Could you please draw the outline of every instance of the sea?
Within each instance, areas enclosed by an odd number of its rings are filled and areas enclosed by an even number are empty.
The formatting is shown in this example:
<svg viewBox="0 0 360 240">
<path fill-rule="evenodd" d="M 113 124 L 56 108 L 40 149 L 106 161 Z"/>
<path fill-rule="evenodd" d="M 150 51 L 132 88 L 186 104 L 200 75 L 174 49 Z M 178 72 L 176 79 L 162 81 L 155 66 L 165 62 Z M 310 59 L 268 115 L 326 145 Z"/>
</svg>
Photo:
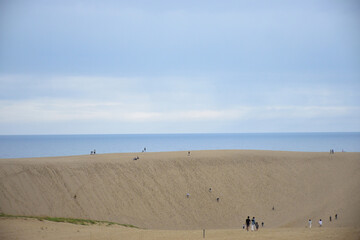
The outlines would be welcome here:
<svg viewBox="0 0 360 240">
<path fill-rule="evenodd" d="M 260 150 L 293 151 L 318 152 L 329 152 L 331 148 L 336 152 L 342 151 L 351 152 L 360 152 L 360 132 L 337 132 L 325 133 L 231 133 L 197 134 L 111 134 L 67 135 L 0 135 L 0 158 L 24 158 L 41 157 L 83 155 L 89 154 L 96 149 L 96 154 L 107 153 L 141 152 L 146 148 L 146 152 L 188 151 L 195 150 L 223 150 L 227 149 Z"/>
</svg>

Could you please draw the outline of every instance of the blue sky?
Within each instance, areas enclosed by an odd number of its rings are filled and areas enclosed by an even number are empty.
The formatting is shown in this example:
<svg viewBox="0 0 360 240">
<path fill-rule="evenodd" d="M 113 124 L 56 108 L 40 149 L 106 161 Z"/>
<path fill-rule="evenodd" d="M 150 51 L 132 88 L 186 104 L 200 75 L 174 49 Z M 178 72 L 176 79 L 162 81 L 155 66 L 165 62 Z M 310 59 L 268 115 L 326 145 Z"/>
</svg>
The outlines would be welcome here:
<svg viewBox="0 0 360 240">
<path fill-rule="evenodd" d="M 33 1 L 0 0 L 0 134 L 75 134 L 98 133 L 178 133 L 249 132 L 319 132 L 360 131 L 360 1 L 343 0 L 287 1 L 59 1 Z"/>
</svg>

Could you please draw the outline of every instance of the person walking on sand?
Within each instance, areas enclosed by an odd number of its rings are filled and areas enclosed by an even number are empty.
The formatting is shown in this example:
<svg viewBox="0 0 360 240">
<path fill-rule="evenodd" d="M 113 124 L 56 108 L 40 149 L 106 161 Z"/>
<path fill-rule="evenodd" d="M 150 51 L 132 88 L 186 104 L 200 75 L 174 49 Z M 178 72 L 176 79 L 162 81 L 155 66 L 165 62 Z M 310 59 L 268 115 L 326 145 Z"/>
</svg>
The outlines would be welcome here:
<svg viewBox="0 0 360 240">
<path fill-rule="evenodd" d="M 322 227 L 322 220 L 320 218 L 319 223 L 319 227 Z"/>
<path fill-rule="evenodd" d="M 255 229 L 255 217 L 253 217 L 251 223 L 251 231 L 254 231 Z"/>
<path fill-rule="evenodd" d="M 308 223 L 309 225 L 310 230 L 312 225 L 312 221 L 313 220 L 309 219 Z"/>
<path fill-rule="evenodd" d="M 248 216 L 246 220 L 246 230 L 249 231 L 250 221 L 250 217 Z"/>
<path fill-rule="evenodd" d="M 330 215 L 329 219 L 331 223 L 332 220 L 332 217 Z"/>
</svg>

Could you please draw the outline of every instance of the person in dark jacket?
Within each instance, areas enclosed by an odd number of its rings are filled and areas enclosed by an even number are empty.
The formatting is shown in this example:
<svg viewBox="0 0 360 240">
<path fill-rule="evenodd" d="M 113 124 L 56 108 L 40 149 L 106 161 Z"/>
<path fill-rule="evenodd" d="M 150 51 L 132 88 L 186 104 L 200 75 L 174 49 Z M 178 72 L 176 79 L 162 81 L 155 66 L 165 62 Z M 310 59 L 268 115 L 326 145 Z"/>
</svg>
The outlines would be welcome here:
<svg viewBox="0 0 360 240">
<path fill-rule="evenodd" d="M 246 220 L 246 230 L 249 231 L 250 221 L 250 217 L 248 216 Z"/>
</svg>

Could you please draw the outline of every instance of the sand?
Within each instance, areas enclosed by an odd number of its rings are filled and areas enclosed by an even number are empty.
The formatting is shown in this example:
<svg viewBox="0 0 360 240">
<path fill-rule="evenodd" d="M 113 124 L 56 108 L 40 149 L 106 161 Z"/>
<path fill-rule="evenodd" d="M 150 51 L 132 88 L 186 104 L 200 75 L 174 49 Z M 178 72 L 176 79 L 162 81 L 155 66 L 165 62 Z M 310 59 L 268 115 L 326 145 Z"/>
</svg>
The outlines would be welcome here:
<svg viewBox="0 0 360 240">
<path fill-rule="evenodd" d="M 0 219 L 0 239 L 8 240 L 23 239 L 30 240 L 47 239 L 56 240 L 60 239 L 75 240 L 95 240 L 99 239 L 114 240 L 122 239 L 131 240 L 182 240 L 186 239 L 191 240 L 209 239 L 216 240 L 239 240 L 243 239 L 258 240 L 302 240 L 306 239 L 317 240 L 329 240 L 334 239 L 358 240 L 360 235 L 360 228 L 325 228 L 313 227 L 312 229 L 304 228 L 265 228 L 255 232 L 247 232 L 241 229 L 211 229 L 205 231 L 205 238 L 203 238 L 203 230 L 157 230 L 135 229 L 116 226 L 84 226 L 65 223 L 57 223 L 45 221 L 40 221 L 33 219 Z"/>
<path fill-rule="evenodd" d="M 118 227 L 95 226 L 87 227 L 90 232 L 99 228 L 114 229 L 114 238 L 118 234 L 130 234 L 126 239 L 159 239 L 164 235 L 164 239 L 197 239 L 197 235 L 201 229 L 209 229 L 209 239 L 237 239 L 237 234 L 245 234 L 240 229 L 247 216 L 255 216 L 259 222 L 265 221 L 265 228 L 256 233 L 260 238 L 278 236 L 273 239 L 281 239 L 280 235 L 308 237 L 308 234 L 319 234 L 321 240 L 327 233 L 332 236 L 336 234 L 358 236 L 360 224 L 360 153 L 313 153 L 266 151 L 221 150 L 217 151 L 192 151 L 190 156 L 185 152 L 106 154 L 64 157 L 20 159 L 0 159 L 0 212 L 14 215 L 49 216 L 103 220 L 134 225 L 145 229 L 137 230 Z M 0 225 L 2 233 L 11 232 L 12 225 L 24 226 L 31 222 L 45 224 L 36 220 L 2 219 Z M 305 227 L 309 218 L 313 219 L 313 226 L 317 226 L 317 221 L 323 218 L 323 228 L 312 228 L 310 233 Z M 338 220 L 333 219 L 336 212 L 339 216 Z M 143 232 L 147 233 L 141 237 L 136 237 Z M 138 161 L 132 159 L 139 155 Z M 76 229 L 78 225 L 68 227 Z M 329 216 L 334 220 L 329 223 Z M 113 230 L 98 230 L 104 232 Z M 211 238 L 211 232 L 216 235 Z M 189 235 L 196 234 L 194 238 Z M 190 197 L 185 197 L 188 192 Z"/>
</svg>

